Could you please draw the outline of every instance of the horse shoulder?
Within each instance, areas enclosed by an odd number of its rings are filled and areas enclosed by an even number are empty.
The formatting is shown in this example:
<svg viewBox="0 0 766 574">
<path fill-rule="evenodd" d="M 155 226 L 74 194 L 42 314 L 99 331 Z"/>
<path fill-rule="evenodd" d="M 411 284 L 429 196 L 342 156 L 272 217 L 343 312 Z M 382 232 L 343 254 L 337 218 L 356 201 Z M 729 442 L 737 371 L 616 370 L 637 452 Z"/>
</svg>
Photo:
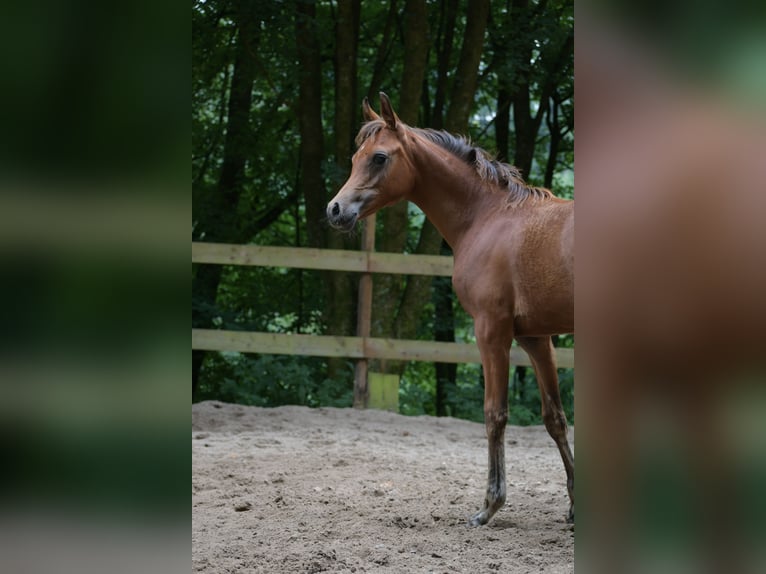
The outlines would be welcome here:
<svg viewBox="0 0 766 574">
<path fill-rule="evenodd" d="M 464 244 L 461 249 L 455 252 L 455 260 L 453 272 L 453 287 L 463 307 L 475 318 L 477 313 L 484 312 L 495 314 L 499 317 L 510 313 L 514 305 L 514 291 L 512 281 L 512 268 L 508 248 L 495 239 L 501 230 L 491 233 L 485 228 L 485 232 L 470 238 L 469 244 Z"/>
</svg>

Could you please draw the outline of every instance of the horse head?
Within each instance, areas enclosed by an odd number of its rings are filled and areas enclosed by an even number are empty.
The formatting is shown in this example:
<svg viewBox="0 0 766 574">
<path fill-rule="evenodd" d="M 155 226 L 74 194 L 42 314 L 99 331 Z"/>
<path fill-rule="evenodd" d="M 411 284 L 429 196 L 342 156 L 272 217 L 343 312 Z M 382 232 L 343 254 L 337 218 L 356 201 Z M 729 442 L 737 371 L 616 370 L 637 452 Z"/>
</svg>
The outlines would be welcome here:
<svg viewBox="0 0 766 574">
<path fill-rule="evenodd" d="M 381 114 L 379 115 L 371 108 L 367 99 L 363 100 L 362 109 L 365 122 L 356 138 L 358 148 L 352 159 L 352 170 L 348 179 L 335 196 L 327 205 L 327 215 L 330 225 L 344 231 L 351 231 L 358 220 L 373 214 L 383 207 L 393 204 L 407 197 L 415 184 L 415 170 L 407 150 L 407 126 L 398 118 L 386 94 L 380 92 Z"/>
</svg>

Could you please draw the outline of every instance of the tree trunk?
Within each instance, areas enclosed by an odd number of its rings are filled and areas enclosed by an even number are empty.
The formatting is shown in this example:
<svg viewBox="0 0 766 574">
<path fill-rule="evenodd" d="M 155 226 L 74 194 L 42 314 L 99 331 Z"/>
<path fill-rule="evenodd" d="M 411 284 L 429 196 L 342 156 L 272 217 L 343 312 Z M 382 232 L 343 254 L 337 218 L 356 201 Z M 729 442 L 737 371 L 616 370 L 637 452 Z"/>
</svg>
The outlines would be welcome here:
<svg viewBox="0 0 766 574">
<path fill-rule="evenodd" d="M 520 171 L 525 180 L 530 181 L 532 164 L 534 157 L 535 146 L 539 125 L 530 115 L 531 107 L 528 78 L 523 80 L 523 84 L 516 92 L 513 98 L 513 113 L 515 129 L 514 164 Z"/>
<path fill-rule="evenodd" d="M 406 18 L 403 32 L 404 50 L 407 55 L 405 60 L 397 110 L 397 114 L 406 124 L 416 124 L 426 68 L 429 44 L 426 0 L 407 0 L 405 7 Z M 403 282 L 400 276 L 380 275 L 375 277 L 376 305 L 374 311 L 372 334 L 378 336 L 395 336 L 397 319 L 401 300 Z M 406 243 L 408 228 L 408 206 L 405 201 L 380 211 L 379 218 L 383 232 L 378 246 L 381 251 L 401 253 Z M 378 364 L 374 367 L 386 371 L 401 372 L 403 365 L 398 362 Z"/>
<path fill-rule="evenodd" d="M 507 162 L 509 157 L 510 122 L 511 106 L 511 93 L 509 89 L 507 80 L 501 78 L 499 81 L 500 85 L 497 97 L 497 108 L 495 122 L 495 143 L 498 161 Z"/>
<path fill-rule="evenodd" d="M 467 133 L 470 115 L 477 86 L 479 67 L 489 15 L 489 0 L 469 0 L 466 26 L 459 60 L 451 93 L 450 104 L 444 121 L 445 129 L 454 133 Z M 405 303 L 413 306 L 412 311 L 419 298 L 425 296 L 431 283 L 434 283 L 435 296 L 440 303 L 435 310 L 435 337 L 439 340 L 454 341 L 454 293 L 451 287 L 439 282 L 439 278 L 429 280 L 424 277 L 418 277 L 408 283 L 409 298 L 405 298 Z M 454 364 L 435 363 L 437 382 L 437 415 L 442 416 L 448 413 L 447 398 L 449 394 L 448 389 L 456 387 L 457 368 Z M 431 223 L 427 222 L 422 229 L 418 253 L 438 253 L 441 246 L 448 247 Z"/>
<path fill-rule="evenodd" d="M 218 288 L 222 271 L 221 265 L 200 265 L 196 270 L 192 284 L 192 328 L 212 328 L 212 317 L 209 310 L 215 303 Z M 192 400 L 196 399 L 199 392 L 201 369 L 208 352 L 201 350 L 192 350 Z"/>
<path fill-rule="evenodd" d="M 403 35 L 405 56 L 403 74 L 399 97 L 398 115 L 406 123 L 416 126 L 418 119 L 418 112 L 427 62 L 430 41 L 427 8 L 425 0 L 407 0 L 405 7 L 405 24 Z"/>
<path fill-rule="evenodd" d="M 445 128 L 449 131 L 460 133 L 467 132 L 469 116 L 473 106 L 473 100 L 477 86 L 478 71 L 489 12 L 489 0 L 471 0 L 468 5 L 467 22 L 458 66 L 455 74 L 456 78 L 451 94 L 450 104 L 445 119 Z M 420 310 L 429 299 L 433 279 L 425 276 L 412 276 L 408 278 L 396 319 L 394 330 L 395 335 L 400 338 L 415 338 L 420 324 Z M 415 252 L 426 254 L 438 254 L 442 242 L 442 237 L 430 221 L 425 220 Z"/>
<path fill-rule="evenodd" d="M 546 115 L 546 121 L 550 136 L 549 152 L 545 170 L 543 186 L 549 189 L 552 189 L 553 180 L 562 136 L 559 124 L 558 117 L 559 103 L 553 98 L 553 104 L 550 106 Z"/>
<path fill-rule="evenodd" d="M 529 181 L 534 157 L 535 145 L 542 120 L 545 116 L 560 73 L 565 68 L 573 50 L 573 32 L 569 31 L 567 35 L 560 39 L 560 43 L 555 49 L 551 49 L 538 59 L 541 73 L 538 82 L 541 87 L 539 105 L 535 115 L 531 110 L 532 75 L 531 62 L 534 46 L 534 36 L 528 35 L 526 41 L 520 43 L 515 47 L 520 65 L 515 68 L 514 94 L 512 98 L 515 129 L 515 144 L 514 163 L 520 170 L 524 178 Z M 534 29 L 534 21 L 546 7 L 542 4 L 530 6 L 529 0 L 512 0 L 512 21 L 521 21 L 526 28 Z"/>
<path fill-rule="evenodd" d="M 439 47 L 437 58 L 437 81 L 433 109 L 431 117 L 431 127 L 442 130 L 444 123 L 444 112 L 448 90 L 448 73 L 452 51 L 457 14 L 457 0 L 448 0 L 441 3 L 442 9 L 440 16 L 440 26 L 437 43 Z"/>
<path fill-rule="evenodd" d="M 334 114 L 334 155 L 336 168 L 331 179 L 333 192 L 343 183 L 350 171 L 350 161 L 354 149 L 353 140 L 359 124 L 359 107 L 357 81 L 357 54 L 360 18 L 360 0 L 338 0 L 335 27 L 335 43 L 334 66 L 335 75 Z M 335 335 L 354 335 L 356 315 L 356 285 L 358 276 L 347 273 L 335 271 L 326 273 L 326 321 L 328 332 Z M 333 249 L 358 249 L 358 239 L 328 229 L 327 246 Z M 336 378 L 345 370 L 346 360 L 342 358 L 327 358 L 328 377 Z M 323 198 L 323 210 L 326 202 Z"/>
<path fill-rule="evenodd" d="M 346 178 L 354 148 L 354 138 L 359 124 L 359 104 L 357 96 L 357 51 L 360 10 L 360 0 L 338 0 L 335 27 L 336 44 L 335 59 L 335 116 L 334 121 L 335 143 L 335 161 L 342 174 L 339 183 Z"/>
<path fill-rule="evenodd" d="M 222 165 L 216 192 L 195 215 L 198 233 L 204 233 L 206 241 L 223 242 L 236 242 L 240 240 L 236 217 L 243 181 L 250 140 L 252 136 L 249 119 L 252 97 L 252 89 L 256 75 L 256 67 L 252 56 L 259 38 L 259 28 L 254 9 L 254 2 L 243 0 L 237 6 L 235 15 L 238 32 L 235 50 L 235 58 L 228 104 L 228 116 Z M 192 283 L 192 297 L 196 304 L 192 312 L 192 326 L 200 328 L 212 327 L 212 317 L 202 308 L 214 306 L 222 271 L 221 266 L 202 266 L 197 271 Z M 194 400 L 198 393 L 201 369 L 206 355 L 205 351 L 192 351 L 192 396 Z"/>
<path fill-rule="evenodd" d="M 325 216 L 326 194 L 322 172 L 322 163 L 324 156 L 323 143 L 324 135 L 321 116 L 321 67 L 319 45 L 316 33 L 316 9 L 314 1 L 296 2 L 295 26 L 298 62 L 299 87 L 297 113 L 300 137 L 299 163 L 300 167 L 298 186 L 305 203 L 308 245 L 312 247 L 323 247 L 324 235 L 321 221 Z"/>
<path fill-rule="evenodd" d="M 496 107 L 496 115 L 494 119 L 495 145 L 498 161 L 509 162 L 510 119 L 512 100 L 512 84 L 513 74 L 511 64 L 513 60 L 510 56 L 513 50 L 512 42 L 516 39 L 512 32 L 510 0 L 508 0 L 503 17 L 492 24 L 492 14 L 490 14 L 490 43 L 492 47 L 493 57 L 490 67 L 494 70 L 498 84 Z"/>
<path fill-rule="evenodd" d="M 367 98 L 372 102 L 377 97 L 386 68 L 386 63 L 395 34 L 394 29 L 397 19 L 397 0 L 391 0 L 386 18 L 380 43 L 379 43 L 373 68 L 372 78 L 367 93 Z"/>
<path fill-rule="evenodd" d="M 454 294 L 450 277 L 438 277 L 433 279 L 434 325 L 434 337 L 436 341 L 455 342 L 454 313 Z M 451 404 L 450 397 L 456 395 L 457 363 L 435 363 L 436 381 L 436 416 L 457 416 L 456 405 Z M 441 255 L 451 255 L 451 248 L 442 240 Z"/>
<path fill-rule="evenodd" d="M 468 0 L 466 27 L 459 60 L 451 93 L 450 103 L 445 122 L 445 130 L 455 133 L 465 133 L 468 127 L 469 117 L 474 105 L 474 98 L 477 87 L 479 65 L 484 44 L 484 37 L 488 20 L 490 4 L 489 0 Z"/>
</svg>

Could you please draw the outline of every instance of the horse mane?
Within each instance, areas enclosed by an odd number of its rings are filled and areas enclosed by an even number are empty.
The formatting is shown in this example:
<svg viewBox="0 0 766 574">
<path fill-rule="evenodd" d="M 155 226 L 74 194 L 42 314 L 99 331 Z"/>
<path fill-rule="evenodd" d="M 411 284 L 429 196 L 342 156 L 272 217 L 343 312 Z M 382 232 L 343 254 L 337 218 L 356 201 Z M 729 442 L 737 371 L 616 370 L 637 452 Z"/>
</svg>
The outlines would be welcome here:
<svg viewBox="0 0 766 574">
<path fill-rule="evenodd" d="M 428 128 L 416 128 L 407 126 L 411 131 L 444 149 L 474 168 L 476 173 L 482 181 L 492 183 L 507 190 L 510 202 L 521 202 L 528 198 L 539 199 L 547 199 L 554 196 L 550 190 L 540 187 L 531 186 L 526 183 L 517 167 L 497 160 L 481 148 L 473 146 L 469 139 L 463 136 L 455 136 L 443 130 L 436 130 Z M 385 121 L 376 119 L 363 124 L 356 139 L 356 145 L 360 146 L 365 140 L 377 134 L 385 125 Z"/>
<path fill-rule="evenodd" d="M 451 153 L 473 167 L 481 180 L 492 183 L 507 190 L 512 202 L 519 202 L 528 198 L 543 199 L 553 197 L 552 192 L 544 188 L 531 186 L 525 182 L 518 168 L 512 165 L 497 160 L 482 148 L 473 146 L 469 139 L 463 136 L 455 136 L 443 130 L 416 128 L 411 128 L 414 132 Z"/>
</svg>

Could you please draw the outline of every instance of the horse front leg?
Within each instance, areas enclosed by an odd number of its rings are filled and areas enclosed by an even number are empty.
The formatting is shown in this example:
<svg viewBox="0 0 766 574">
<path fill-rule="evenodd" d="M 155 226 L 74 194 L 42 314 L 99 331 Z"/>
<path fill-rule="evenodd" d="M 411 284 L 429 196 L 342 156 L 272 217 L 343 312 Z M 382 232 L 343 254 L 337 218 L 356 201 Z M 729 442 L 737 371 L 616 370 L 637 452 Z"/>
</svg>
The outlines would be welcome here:
<svg viewBox="0 0 766 574">
<path fill-rule="evenodd" d="M 503 325 L 495 321 L 488 323 L 476 321 L 476 334 L 484 371 L 485 385 L 484 407 L 485 423 L 488 441 L 488 474 L 486 494 L 482 509 L 470 518 L 470 525 L 477 526 L 486 524 L 497 511 L 504 505 L 506 498 L 504 435 L 507 419 L 509 364 L 509 352 L 512 339 L 511 328 L 503 329 Z"/>
<path fill-rule="evenodd" d="M 551 338 L 547 337 L 518 337 L 517 341 L 530 357 L 536 376 L 541 398 L 543 420 L 549 434 L 554 440 L 559 450 L 566 471 L 568 492 L 570 499 L 570 506 L 567 518 L 568 522 L 574 522 L 574 460 L 567 437 L 567 423 L 560 397 L 559 384 L 556 367 L 554 350 Z"/>
</svg>

